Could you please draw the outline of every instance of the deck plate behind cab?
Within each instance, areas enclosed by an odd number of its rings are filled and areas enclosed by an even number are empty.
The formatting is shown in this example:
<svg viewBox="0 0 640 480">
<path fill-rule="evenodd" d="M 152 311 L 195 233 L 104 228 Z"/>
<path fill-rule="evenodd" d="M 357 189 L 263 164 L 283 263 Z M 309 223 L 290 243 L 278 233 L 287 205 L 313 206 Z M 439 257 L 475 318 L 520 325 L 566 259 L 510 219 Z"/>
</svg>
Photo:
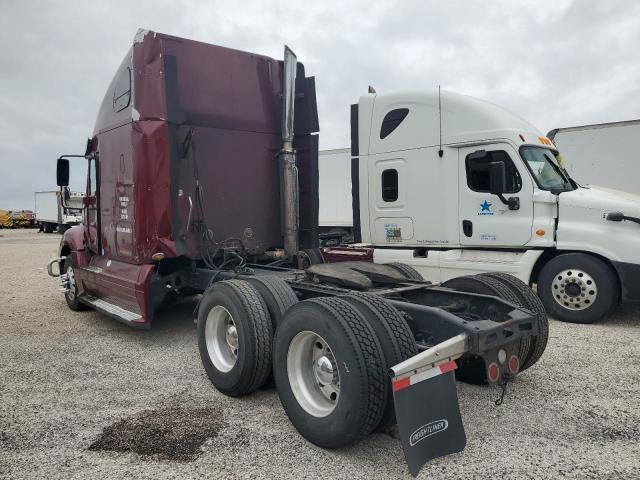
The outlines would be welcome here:
<svg viewBox="0 0 640 480">
<path fill-rule="evenodd" d="M 313 265 L 306 270 L 308 276 L 314 277 L 323 282 L 361 290 L 366 290 L 372 288 L 374 283 L 383 284 L 399 284 L 408 282 L 407 278 L 394 268 L 383 264 L 376 264 L 368 262 L 337 262 L 339 263 L 321 264 Z"/>
</svg>

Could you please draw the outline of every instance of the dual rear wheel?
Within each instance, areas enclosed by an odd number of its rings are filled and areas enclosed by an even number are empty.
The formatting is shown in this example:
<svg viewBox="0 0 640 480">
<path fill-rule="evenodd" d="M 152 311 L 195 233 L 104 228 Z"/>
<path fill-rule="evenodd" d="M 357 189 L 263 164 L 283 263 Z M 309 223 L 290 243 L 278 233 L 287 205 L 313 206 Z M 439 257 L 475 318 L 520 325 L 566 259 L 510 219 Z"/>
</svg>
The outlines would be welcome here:
<svg viewBox="0 0 640 480">
<path fill-rule="evenodd" d="M 210 379 L 216 388 L 227 395 L 236 396 L 247 394 L 262 386 L 272 371 L 279 396 L 286 414 L 302 435 L 315 444 L 327 448 L 347 446 L 374 431 L 384 429 L 395 422 L 392 393 L 387 371 L 390 367 L 418 353 L 418 349 L 410 329 L 400 312 L 382 298 L 367 294 L 359 294 L 311 299 L 299 302 L 288 284 L 275 277 L 262 277 L 258 284 L 254 277 L 248 281 L 234 280 L 215 283 L 204 295 L 198 314 L 198 345 L 203 364 Z M 278 317 L 274 336 L 274 316 Z"/>
<path fill-rule="evenodd" d="M 261 387 L 272 372 L 280 400 L 289 419 L 302 435 L 314 444 L 326 448 L 337 448 L 351 444 L 373 432 L 384 430 L 395 422 L 393 396 L 388 375 L 389 368 L 417 354 L 418 348 L 411 330 L 401 313 L 382 297 L 364 293 L 307 299 L 299 302 L 295 294 L 286 282 L 276 277 L 256 277 L 215 283 L 204 295 L 198 315 L 198 341 L 201 358 L 207 374 L 218 390 L 230 396 L 245 395 Z M 538 323 L 538 336 L 519 343 L 518 354 L 522 371 L 536 363 L 546 347 L 548 332 L 546 313 L 540 301 L 525 284 L 513 277 L 497 273 L 455 279 L 446 286 L 466 291 L 499 296 L 509 302 L 531 310 Z M 465 382 L 482 383 L 486 380 L 484 364 L 477 369 L 463 363 L 458 370 Z"/>
</svg>

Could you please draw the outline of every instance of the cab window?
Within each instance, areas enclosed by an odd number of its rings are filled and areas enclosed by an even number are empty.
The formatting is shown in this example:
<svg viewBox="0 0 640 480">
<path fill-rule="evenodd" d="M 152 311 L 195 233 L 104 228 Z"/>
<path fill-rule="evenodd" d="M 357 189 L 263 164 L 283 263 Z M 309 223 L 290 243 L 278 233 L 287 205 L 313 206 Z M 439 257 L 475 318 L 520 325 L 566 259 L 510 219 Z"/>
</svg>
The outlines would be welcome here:
<svg viewBox="0 0 640 480">
<path fill-rule="evenodd" d="M 95 159 L 89 159 L 88 178 L 88 189 L 87 196 L 97 196 L 97 176 L 96 163 Z"/>
<path fill-rule="evenodd" d="M 506 151 L 497 150 L 499 151 L 489 151 L 483 158 L 470 158 L 471 155 L 467 157 L 465 161 L 467 181 L 468 187 L 472 190 L 477 192 L 490 193 L 490 163 L 494 161 L 504 161 L 506 173 L 506 189 L 504 193 L 515 193 L 521 190 L 522 184 L 522 179 L 515 165 Z"/>
</svg>

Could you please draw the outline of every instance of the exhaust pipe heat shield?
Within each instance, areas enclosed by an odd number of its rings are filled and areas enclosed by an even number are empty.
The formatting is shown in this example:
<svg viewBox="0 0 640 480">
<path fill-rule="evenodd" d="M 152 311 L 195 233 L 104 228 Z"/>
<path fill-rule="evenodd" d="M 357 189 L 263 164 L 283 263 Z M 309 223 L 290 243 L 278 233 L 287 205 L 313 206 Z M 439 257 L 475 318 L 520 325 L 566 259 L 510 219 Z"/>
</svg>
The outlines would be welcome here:
<svg viewBox="0 0 640 480">
<path fill-rule="evenodd" d="M 279 157 L 281 204 L 281 220 L 285 254 L 290 258 L 297 254 L 299 247 L 299 196 L 298 173 L 295 154 L 293 149 L 294 127 L 294 110 L 297 58 L 291 49 L 285 46 L 284 61 L 283 84 L 282 141 L 282 148 Z"/>
</svg>

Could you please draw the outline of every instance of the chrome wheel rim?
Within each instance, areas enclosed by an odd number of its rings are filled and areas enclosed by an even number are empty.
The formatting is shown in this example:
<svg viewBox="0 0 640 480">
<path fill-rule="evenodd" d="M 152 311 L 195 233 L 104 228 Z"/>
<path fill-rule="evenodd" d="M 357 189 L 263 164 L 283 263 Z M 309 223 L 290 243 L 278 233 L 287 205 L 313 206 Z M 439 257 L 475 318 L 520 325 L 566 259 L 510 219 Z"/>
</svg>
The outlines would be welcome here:
<svg viewBox="0 0 640 480">
<path fill-rule="evenodd" d="M 595 303 L 598 292 L 595 280 L 586 272 L 576 269 L 567 269 L 556 274 L 551 286 L 553 296 L 557 303 L 564 308 L 576 311 L 583 310 L 590 307 Z"/>
<path fill-rule="evenodd" d="M 73 302 L 75 299 L 77 290 L 76 286 L 74 273 L 73 269 L 71 265 L 68 265 L 66 272 L 66 290 L 65 294 L 69 300 L 69 301 Z"/>
<path fill-rule="evenodd" d="M 308 413 L 315 417 L 324 417 L 330 414 L 335 409 L 340 397 L 340 377 L 336 360 L 328 343 L 319 335 L 310 331 L 304 331 L 297 334 L 291 341 L 287 355 L 287 368 L 289 382 L 293 393 L 300 406 Z"/>
<path fill-rule="evenodd" d="M 237 329 L 232 315 L 226 308 L 220 305 L 216 305 L 208 314 L 205 327 L 205 336 L 206 346 L 209 357 L 215 368 L 222 372 L 228 372 L 233 368 L 237 360 L 239 345 Z"/>
</svg>

